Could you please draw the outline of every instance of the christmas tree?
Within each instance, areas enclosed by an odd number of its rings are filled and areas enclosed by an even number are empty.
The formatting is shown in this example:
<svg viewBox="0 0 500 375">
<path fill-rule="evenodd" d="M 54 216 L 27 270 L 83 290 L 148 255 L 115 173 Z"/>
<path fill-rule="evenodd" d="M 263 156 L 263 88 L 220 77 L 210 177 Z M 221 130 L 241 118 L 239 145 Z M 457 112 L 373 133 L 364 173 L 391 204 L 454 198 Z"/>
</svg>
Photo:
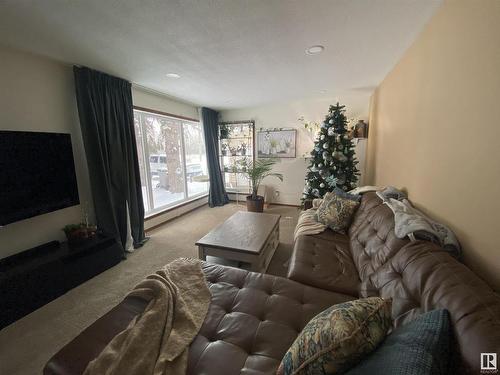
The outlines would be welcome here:
<svg viewBox="0 0 500 375">
<path fill-rule="evenodd" d="M 318 198 L 323 197 L 326 192 L 332 191 L 337 187 L 347 192 L 355 188 L 359 173 L 356 166 L 358 162 L 355 157 L 354 147 L 348 133 L 344 106 L 338 104 L 330 106 L 329 111 L 321 127 L 314 145 L 314 149 L 310 152 L 312 157 L 306 176 L 306 184 L 303 195 L 303 200 Z"/>
</svg>

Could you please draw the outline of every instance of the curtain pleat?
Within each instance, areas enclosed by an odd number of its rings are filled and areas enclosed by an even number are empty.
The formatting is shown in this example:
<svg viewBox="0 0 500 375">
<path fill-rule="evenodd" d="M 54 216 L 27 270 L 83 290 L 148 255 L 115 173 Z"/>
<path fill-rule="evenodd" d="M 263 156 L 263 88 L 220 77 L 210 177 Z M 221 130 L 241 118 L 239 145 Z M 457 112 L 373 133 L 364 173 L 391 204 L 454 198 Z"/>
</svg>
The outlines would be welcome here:
<svg viewBox="0 0 500 375">
<path fill-rule="evenodd" d="M 201 110 L 204 132 L 206 151 L 209 176 L 210 180 L 209 185 L 209 207 L 221 206 L 229 202 L 228 196 L 225 189 L 220 166 L 218 140 L 218 112 L 208 108 L 202 108 Z"/>
<path fill-rule="evenodd" d="M 130 221 L 131 232 L 135 247 L 141 246 L 146 240 L 144 232 L 144 210 L 134 127 L 132 95 L 130 82 L 84 67 L 74 67 L 74 71 L 76 94 L 80 123 L 85 149 L 96 217 L 98 227 L 110 235 L 114 235 L 124 248 L 127 240 L 127 201 Z"/>
</svg>

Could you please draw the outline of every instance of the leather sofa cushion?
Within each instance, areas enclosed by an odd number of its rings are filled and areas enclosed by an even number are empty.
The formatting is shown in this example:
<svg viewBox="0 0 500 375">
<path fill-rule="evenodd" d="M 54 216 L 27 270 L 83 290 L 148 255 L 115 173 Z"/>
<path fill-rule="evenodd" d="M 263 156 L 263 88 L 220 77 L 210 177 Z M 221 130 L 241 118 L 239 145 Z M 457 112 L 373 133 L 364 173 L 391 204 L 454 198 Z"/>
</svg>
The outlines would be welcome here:
<svg viewBox="0 0 500 375">
<path fill-rule="evenodd" d="M 349 247 L 349 238 L 345 235 L 337 233 L 328 229 L 321 234 L 300 236 L 296 240 L 288 271 L 288 278 L 304 284 L 327 290 L 348 294 L 354 296 L 358 296 L 359 284 L 358 274 L 351 257 Z"/>
<path fill-rule="evenodd" d="M 396 327 L 411 321 L 423 313 L 436 309 L 447 309 L 450 315 L 456 342 L 456 353 L 461 354 L 462 362 L 458 358 L 453 362 L 459 366 L 454 373 L 480 373 L 480 353 L 500 353 L 500 296 L 463 264 L 457 261 L 438 246 L 427 242 L 418 241 L 407 244 L 390 260 L 370 276 L 370 282 L 383 298 L 392 298 L 393 302 L 392 316 Z"/>
<path fill-rule="evenodd" d="M 358 271 L 361 282 L 365 282 L 370 275 L 392 257 L 404 246 L 409 243 L 409 239 L 400 239 L 396 237 L 394 230 L 394 215 L 390 208 L 383 204 L 382 200 L 373 192 L 363 194 L 360 205 L 354 217 L 348 233 L 352 258 Z"/>
<path fill-rule="evenodd" d="M 223 375 L 228 374 L 274 374 L 282 358 L 299 333 L 312 317 L 332 305 L 354 299 L 353 297 L 306 286 L 287 279 L 203 262 L 203 267 L 212 296 L 211 304 L 202 328 L 190 347 L 187 374 Z M 43 374 L 72 375 L 81 374 L 89 361 L 93 360 L 114 336 L 126 328 L 130 321 L 144 310 L 146 303 L 135 298 L 126 298 L 123 302 L 95 322 L 56 354 L 47 364 Z"/>
<path fill-rule="evenodd" d="M 187 374 L 223 375 L 244 374 L 274 374 L 282 358 L 297 336 L 308 322 L 317 314 L 332 305 L 354 299 L 349 296 L 309 287 L 283 278 L 205 263 L 204 269 L 212 296 L 212 301 L 207 316 L 199 334 L 191 345 Z"/>
</svg>

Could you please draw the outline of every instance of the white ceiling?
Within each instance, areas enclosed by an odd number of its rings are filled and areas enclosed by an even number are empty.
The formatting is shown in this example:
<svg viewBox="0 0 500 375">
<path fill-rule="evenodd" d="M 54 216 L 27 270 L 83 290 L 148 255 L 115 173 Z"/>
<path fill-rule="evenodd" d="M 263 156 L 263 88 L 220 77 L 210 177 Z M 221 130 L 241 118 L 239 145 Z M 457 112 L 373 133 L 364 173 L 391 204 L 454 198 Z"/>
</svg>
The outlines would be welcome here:
<svg viewBox="0 0 500 375">
<path fill-rule="evenodd" d="M 84 65 L 128 79 L 137 84 L 195 104 L 220 109 L 248 107 L 278 101 L 302 99 L 327 95 L 333 97 L 355 92 L 371 92 L 392 68 L 440 5 L 440 0 L 138 0 L 1 0 L 0 5 L 0 43 L 47 56 L 66 62 Z M 304 52 L 307 47 L 316 44 L 324 45 L 326 49 L 321 55 L 309 56 Z M 180 73 L 181 79 L 166 78 L 165 74 L 171 72 Z"/>
</svg>

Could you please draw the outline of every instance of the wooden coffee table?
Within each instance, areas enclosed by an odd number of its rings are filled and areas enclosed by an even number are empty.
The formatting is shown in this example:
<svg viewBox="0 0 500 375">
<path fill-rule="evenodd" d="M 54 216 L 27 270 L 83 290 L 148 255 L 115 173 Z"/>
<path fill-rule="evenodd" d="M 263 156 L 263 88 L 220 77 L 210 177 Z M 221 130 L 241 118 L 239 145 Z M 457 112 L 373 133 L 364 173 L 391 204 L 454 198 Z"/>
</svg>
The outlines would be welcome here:
<svg viewBox="0 0 500 375">
<path fill-rule="evenodd" d="M 199 250 L 199 258 L 205 261 L 207 255 L 248 263 L 250 263 L 250 271 L 265 272 L 274 253 L 279 244 L 279 227 L 280 215 L 239 211 L 234 214 L 223 223 L 215 228 L 202 238 L 196 242 Z"/>
</svg>

